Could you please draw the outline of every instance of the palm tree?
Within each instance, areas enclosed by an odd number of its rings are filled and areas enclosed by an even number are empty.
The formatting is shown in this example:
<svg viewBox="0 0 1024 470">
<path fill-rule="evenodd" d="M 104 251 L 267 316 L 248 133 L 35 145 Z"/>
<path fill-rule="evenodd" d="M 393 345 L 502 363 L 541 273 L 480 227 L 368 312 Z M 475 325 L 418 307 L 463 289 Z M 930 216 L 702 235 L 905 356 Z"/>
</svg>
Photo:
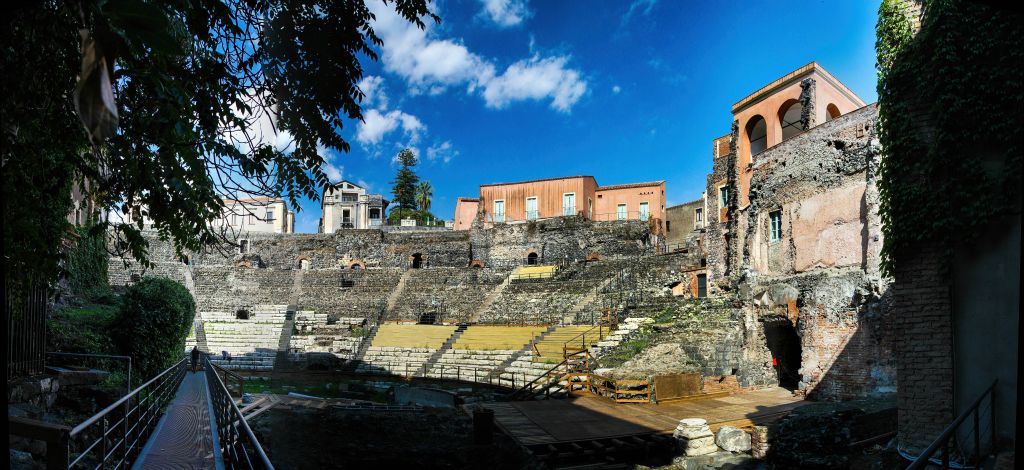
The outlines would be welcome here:
<svg viewBox="0 0 1024 470">
<path fill-rule="evenodd" d="M 431 204 L 432 192 L 433 192 L 431 184 L 427 181 L 422 181 L 416 188 L 416 199 L 421 211 L 429 211 Z"/>
</svg>

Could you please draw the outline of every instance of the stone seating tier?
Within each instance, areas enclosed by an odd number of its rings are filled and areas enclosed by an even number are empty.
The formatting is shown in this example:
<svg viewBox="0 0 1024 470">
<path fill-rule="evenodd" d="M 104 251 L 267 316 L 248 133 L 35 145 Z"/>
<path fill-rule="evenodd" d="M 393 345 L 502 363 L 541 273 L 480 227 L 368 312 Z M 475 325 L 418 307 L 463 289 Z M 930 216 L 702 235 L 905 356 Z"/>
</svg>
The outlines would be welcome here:
<svg viewBox="0 0 1024 470">
<path fill-rule="evenodd" d="M 532 340 L 548 328 L 540 326 L 499 326 L 478 325 L 467 327 L 451 347 L 457 350 L 517 350 L 521 349 Z"/>
<path fill-rule="evenodd" d="M 435 350 L 441 347 L 456 330 L 457 326 L 427 325 L 385 324 L 379 327 L 371 345 L 371 350 L 375 347 L 380 348 L 396 347 L 403 348 L 426 348 Z"/>
</svg>

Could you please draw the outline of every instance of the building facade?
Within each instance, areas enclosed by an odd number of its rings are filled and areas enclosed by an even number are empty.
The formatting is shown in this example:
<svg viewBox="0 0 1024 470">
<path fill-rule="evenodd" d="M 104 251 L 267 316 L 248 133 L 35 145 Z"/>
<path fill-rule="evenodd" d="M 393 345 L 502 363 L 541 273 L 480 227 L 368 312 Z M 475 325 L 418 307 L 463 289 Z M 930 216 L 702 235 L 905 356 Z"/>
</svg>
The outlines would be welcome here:
<svg viewBox="0 0 1024 470">
<path fill-rule="evenodd" d="M 385 212 L 389 202 L 378 194 L 368 194 L 363 187 L 351 182 L 343 180 L 326 188 L 322 194 L 321 203 L 322 215 L 319 225 L 319 233 L 333 233 L 342 229 L 363 229 L 378 228 L 383 225 Z"/>
<path fill-rule="evenodd" d="M 283 199 L 277 198 L 262 197 L 236 200 L 230 199 L 224 199 L 225 207 L 223 215 L 213 223 L 214 227 L 225 228 L 238 233 L 249 232 L 272 233 L 294 233 L 294 212 L 288 209 L 287 205 Z"/>
<path fill-rule="evenodd" d="M 669 207 L 665 211 L 665 224 L 664 229 L 666 242 L 670 245 L 682 245 L 686 243 L 688 238 L 692 236 L 695 232 L 702 233 L 704 229 L 706 206 L 705 198 L 703 198 Z"/>
<path fill-rule="evenodd" d="M 481 185 L 479 198 L 460 198 L 456 208 L 455 230 L 467 229 L 480 212 L 484 224 L 516 223 L 568 216 L 577 216 L 596 221 L 659 220 L 664 219 L 665 201 L 665 181 L 659 181 L 608 186 L 599 186 L 593 176 L 571 176 L 518 182 Z M 476 210 L 469 216 L 475 205 Z"/>
</svg>

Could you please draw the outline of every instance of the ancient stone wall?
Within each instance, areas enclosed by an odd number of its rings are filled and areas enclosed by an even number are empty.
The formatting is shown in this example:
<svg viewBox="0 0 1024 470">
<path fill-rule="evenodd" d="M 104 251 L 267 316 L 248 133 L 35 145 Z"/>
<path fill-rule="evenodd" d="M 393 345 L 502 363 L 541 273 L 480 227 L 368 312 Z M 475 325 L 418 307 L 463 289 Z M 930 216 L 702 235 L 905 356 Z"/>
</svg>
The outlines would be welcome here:
<svg viewBox="0 0 1024 470">
<path fill-rule="evenodd" d="M 536 253 L 543 263 L 582 261 L 593 255 L 602 258 L 634 257 L 654 254 L 655 241 L 651 234 L 652 230 L 648 222 L 634 221 L 596 222 L 577 217 L 561 217 L 547 220 L 517 224 L 500 224 L 491 229 L 470 231 L 470 240 L 473 259 L 481 260 L 487 265 L 524 260 L 531 253 Z"/>
</svg>

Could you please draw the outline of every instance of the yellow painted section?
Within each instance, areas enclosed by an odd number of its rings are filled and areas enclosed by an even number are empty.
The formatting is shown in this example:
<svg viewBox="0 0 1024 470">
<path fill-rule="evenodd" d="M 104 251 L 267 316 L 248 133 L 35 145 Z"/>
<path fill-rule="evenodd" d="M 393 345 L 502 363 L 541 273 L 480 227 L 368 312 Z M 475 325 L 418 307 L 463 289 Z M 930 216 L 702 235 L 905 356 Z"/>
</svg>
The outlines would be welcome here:
<svg viewBox="0 0 1024 470">
<path fill-rule="evenodd" d="M 522 348 L 534 338 L 547 329 L 547 327 L 537 326 L 493 326 L 478 325 L 468 327 L 453 344 L 452 349 L 469 350 L 517 350 Z"/>
<path fill-rule="evenodd" d="M 380 326 L 371 344 L 372 347 L 393 347 L 438 349 L 450 338 L 457 328 L 456 326 L 428 325 L 417 325 L 385 324 Z"/>
<path fill-rule="evenodd" d="M 563 326 L 557 328 L 535 344 L 539 357 L 535 352 L 534 361 L 558 364 L 563 360 L 563 345 L 572 348 L 585 348 L 582 334 L 586 332 L 586 345 L 593 345 L 610 334 L 608 327 L 601 328 L 589 325 L 580 325 L 578 326 Z"/>
</svg>

